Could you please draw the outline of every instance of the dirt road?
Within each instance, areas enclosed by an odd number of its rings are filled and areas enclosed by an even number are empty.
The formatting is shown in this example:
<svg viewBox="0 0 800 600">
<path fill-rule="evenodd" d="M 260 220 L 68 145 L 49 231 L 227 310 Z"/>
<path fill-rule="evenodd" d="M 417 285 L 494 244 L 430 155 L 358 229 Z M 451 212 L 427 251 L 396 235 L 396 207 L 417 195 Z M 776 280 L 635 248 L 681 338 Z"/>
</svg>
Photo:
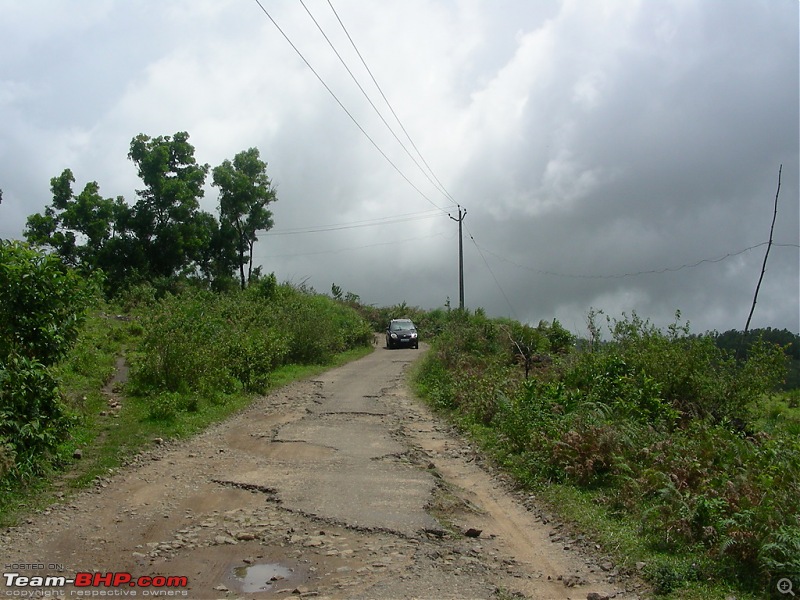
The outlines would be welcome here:
<svg viewBox="0 0 800 600">
<path fill-rule="evenodd" d="M 312 380 L 292 384 L 256 402 L 248 410 L 190 440 L 156 448 L 95 486 L 1 534 L 0 552 L 6 574 L 0 582 L 0 597 L 30 597 L 35 593 L 51 597 L 160 596 L 198 598 L 511 598 L 638 598 L 632 581 L 619 578 L 613 565 L 591 544 L 594 556 L 585 553 L 586 545 L 537 509 L 530 498 L 511 493 L 473 448 L 411 396 L 404 381 L 405 368 L 424 351 L 378 349 L 370 355 Z M 114 573 L 118 580 L 97 578 L 98 587 L 58 586 L 59 580 L 39 581 L 33 577 L 73 577 L 82 572 Z M 181 585 L 181 580 L 163 581 L 159 577 L 186 577 L 187 587 L 143 586 L 146 582 Z M 95 576 L 80 575 L 80 584 Z"/>
</svg>

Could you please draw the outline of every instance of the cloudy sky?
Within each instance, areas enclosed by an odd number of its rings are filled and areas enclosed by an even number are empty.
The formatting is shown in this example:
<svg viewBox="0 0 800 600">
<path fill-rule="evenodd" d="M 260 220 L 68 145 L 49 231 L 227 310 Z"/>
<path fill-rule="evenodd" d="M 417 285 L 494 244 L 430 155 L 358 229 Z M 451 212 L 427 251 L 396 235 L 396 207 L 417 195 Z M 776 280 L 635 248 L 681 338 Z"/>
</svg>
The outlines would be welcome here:
<svg viewBox="0 0 800 600">
<path fill-rule="evenodd" d="M 28 0 L 0 0 L 0 237 L 21 238 L 26 217 L 50 204 L 49 179 L 70 167 L 77 178 L 75 189 L 96 180 L 103 195 L 133 200 L 141 184 L 127 155 L 131 137 L 188 131 L 199 161 L 214 166 L 252 146 L 260 150 L 277 191 L 273 229 L 256 243 L 255 260 L 280 278 L 328 292 L 333 283 L 378 306 L 403 302 L 429 308 L 458 303 L 458 235 L 456 202 L 465 208 L 464 259 L 466 306 L 531 322 L 556 318 L 576 333 L 585 333 L 586 314 L 593 307 L 613 316 L 629 310 L 664 326 L 679 309 L 695 331 L 744 328 L 769 237 L 780 164 L 783 168 L 773 246 L 751 326 L 799 329 L 798 173 L 800 64 L 798 0 L 259 0 Z M 215 213 L 218 193 L 209 185 L 202 207 Z"/>
</svg>

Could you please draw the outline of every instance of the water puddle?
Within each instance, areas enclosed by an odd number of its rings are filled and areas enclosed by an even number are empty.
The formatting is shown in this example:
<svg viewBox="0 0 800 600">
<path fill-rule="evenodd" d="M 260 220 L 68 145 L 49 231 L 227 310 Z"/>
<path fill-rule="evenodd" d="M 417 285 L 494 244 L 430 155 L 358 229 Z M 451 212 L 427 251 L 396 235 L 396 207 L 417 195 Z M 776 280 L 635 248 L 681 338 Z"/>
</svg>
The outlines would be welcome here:
<svg viewBox="0 0 800 600">
<path fill-rule="evenodd" d="M 273 591 L 276 584 L 279 584 L 294 575 L 294 571 L 277 563 L 268 563 L 264 564 L 258 564 L 244 565 L 233 569 L 233 575 L 234 581 L 243 593 L 252 593 Z"/>
</svg>

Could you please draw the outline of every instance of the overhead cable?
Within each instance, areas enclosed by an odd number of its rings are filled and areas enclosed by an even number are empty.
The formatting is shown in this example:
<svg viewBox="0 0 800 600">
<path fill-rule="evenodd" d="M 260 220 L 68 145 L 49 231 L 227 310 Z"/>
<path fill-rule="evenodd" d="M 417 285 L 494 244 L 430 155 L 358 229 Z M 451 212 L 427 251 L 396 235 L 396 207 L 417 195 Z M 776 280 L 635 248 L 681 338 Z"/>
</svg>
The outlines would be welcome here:
<svg viewBox="0 0 800 600">
<path fill-rule="evenodd" d="M 408 222 L 428 219 L 443 216 L 439 211 L 428 211 L 420 213 L 409 213 L 392 217 L 385 217 L 360 221 L 327 225 L 293 228 L 277 230 L 271 230 L 258 234 L 265 236 L 271 236 L 303 234 L 359 228 Z"/>
<path fill-rule="evenodd" d="M 452 199 L 435 176 L 431 177 L 425 169 L 420 165 L 418 161 L 406 146 L 386 120 L 356 77 L 321 26 L 317 20 L 306 5 L 304 1 L 300 0 L 301 4 L 324 38 L 332 50 L 346 70 L 367 101 L 394 138 L 420 171 L 428 180 L 436 188 L 452 202 Z M 339 22 L 344 30 L 344 26 L 339 18 Z M 348 33 L 348 37 L 352 45 L 352 40 Z M 366 64 L 361 57 L 362 63 L 366 66 Z M 344 33 L 347 33 L 346 28 Z M 361 56 L 359 52 L 359 58 Z"/>
<path fill-rule="evenodd" d="M 494 273 L 480 248 L 469 229 L 465 226 L 466 229 L 469 236 L 477 250 L 495 283 L 509 307 L 512 316 L 517 319 L 516 313 L 509 299 Z"/>
<path fill-rule="evenodd" d="M 446 231 L 441 231 L 433 234 L 408 238 L 386 242 L 382 242 L 354 247 L 348 247 L 331 250 L 312 251 L 312 252 L 282 254 L 265 256 L 264 259 L 283 258 L 291 258 L 309 256 L 325 255 L 336 254 L 342 252 L 382 246 L 389 246 L 414 241 L 433 238 L 444 235 Z"/>
<path fill-rule="evenodd" d="M 301 59 L 317 78 L 323 86 L 362 133 L 398 174 L 421 196 L 429 203 L 440 211 L 446 213 L 446 210 L 439 206 L 415 185 L 399 168 L 378 145 L 375 141 L 365 130 L 322 78 L 266 9 L 259 0 L 254 0 L 262 11 L 278 30 Z"/>
<path fill-rule="evenodd" d="M 362 64 L 370 76 L 375 86 L 406 137 L 436 183 L 438 188 L 452 203 L 457 204 L 457 203 L 438 178 L 420 151 L 401 121 L 375 77 L 358 48 L 331 1 L 327 0 L 330 7 Z"/>
<path fill-rule="evenodd" d="M 717 263 L 768 244 L 768 242 L 763 242 L 752 246 L 714 258 L 705 258 L 692 263 L 688 263 L 675 267 L 670 267 L 617 274 L 598 275 L 576 274 L 570 274 L 541 269 L 536 268 L 520 264 L 512 260 L 502 256 L 484 247 L 483 251 L 502 261 L 510 264 L 515 267 L 533 272 L 539 274 L 565 278 L 588 279 L 619 279 L 644 275 L 655 274 L 661 274 L 669 272 L 674 272 L 689 268 L 693 268 L 708 263 Z M 792 247 L 796 248 L 800 246 L 796 244 L 781 244 L 773 243 L 773 246 L 782 247 Z"/>
</svg>

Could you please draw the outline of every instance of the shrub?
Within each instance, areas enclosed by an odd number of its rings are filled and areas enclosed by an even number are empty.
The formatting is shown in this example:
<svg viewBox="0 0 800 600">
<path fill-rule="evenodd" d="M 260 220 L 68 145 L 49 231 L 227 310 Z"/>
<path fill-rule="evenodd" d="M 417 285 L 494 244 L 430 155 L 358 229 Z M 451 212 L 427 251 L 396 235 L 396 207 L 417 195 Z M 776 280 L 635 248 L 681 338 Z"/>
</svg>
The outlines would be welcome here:
<svg viewBox="0 0 800 600">
<path fill-rule="evenodd" d="M 29 476 L 38 472 L 49 455 L 65 436 L 72 422 L 61 396 L 51 367 L 68 352 L 75 342 L 87 308 L 97 294 L 99 278 L 86 280 L 64 265 L 57 257 L 45 254 L 21 243 L 0 240 L 0 443 L 0 473 Z"/>
<path fill-rule="evenodd" d="M 76 339 L 87 308 L 97 295 L 99 277 L 86 280 L 67 267 L 55 256 L 45 254 L 21 243 L 0 240 L 0 361 L 13 354 L 34 358 L 45 366 L 50 366 L 65 355 Z"/>
<path fill-rule="evenodd" d="M 577 347 L 562 335 L 556 322 L 533 328 L 505 320 L 490 321 L 482 314 L 452 311 L 417 376 L 420 388 L 433 404 L 457 411 L 458 418 L 480 434 L 502 463 L 510 467 L 521 481 L 559 481 L 592 490 L 592 498 L 615 512 L 640 521 L 642 540 L 659 551 L 692 558 L 652 562 L 645 573 L 660 592 L 670 592 L 687 583 L 722 576 L 762 589 L 771 576 L 796 571 L 800 544 L 800 440 L 792 409 L 775 401 L 761 432 L 756 426 L 762 399 L 781 379 L 786 360 L 782 347 L 756 340 L 743 361 L 716 346 L 712 335 L 693 336 L 677 314 L 675 322 L 663 332 L 636 315 L 609 322 L 612 340 L 601 344 L 595 311 L 590 316 L 591 344 Z M 530 370 L 531 379 L 522 382 L 516 357 L 548 352 L 549 358 Z"/>
<path fill-rule="evenodd" d="M 267 389 L 271 372 L 288 362 L 309 363 L 325 363 L 336 353 L 371 342 L 372 332 L 354 310 L 325 297 L 276 283 L 270 275 L 243 291 L 220 294 L 199 290 L 188 290 L 178 296 L 168 294 L 151 306 L 141 319 L 143 334 L 131 375 L 131 388 L 134 393 L 155 397 L 164 392 L 186 394 L 219 402 L 227 395 L 240 392 L 261 393 Z M 155 399 L 156 412 L 170 413 L 169 398 Z"/>
<path fill-rule="evenodd" d="M 12 456 L 30 465 L 55 447 L 65 436 L 72 422 L 65 405 L 62 400 L 56 380 L 45 366 L 34 359 L 19 355 L 7 357 L 0 369 L 0 437 L 10 449 L 4 453 L 7 459 Z"/>
</svg>

